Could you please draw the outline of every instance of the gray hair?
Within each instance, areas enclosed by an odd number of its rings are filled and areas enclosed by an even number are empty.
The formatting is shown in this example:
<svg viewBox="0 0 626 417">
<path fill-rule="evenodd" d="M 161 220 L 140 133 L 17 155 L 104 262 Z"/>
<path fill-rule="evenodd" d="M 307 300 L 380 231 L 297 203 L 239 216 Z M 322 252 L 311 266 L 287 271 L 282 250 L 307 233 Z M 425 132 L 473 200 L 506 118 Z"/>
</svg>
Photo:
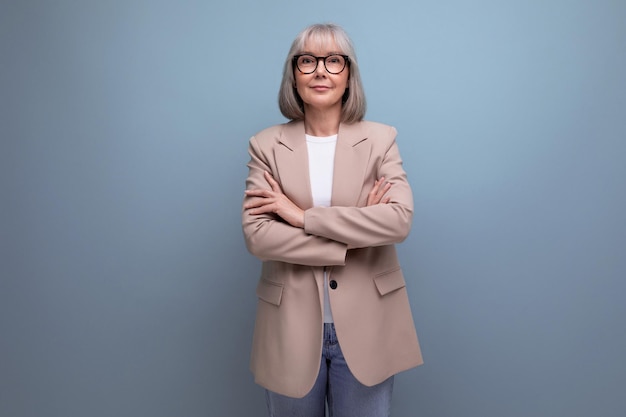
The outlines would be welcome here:
<svg viewBox="0 0 626 417">
<path fill-rule="evenodd" d="M 310 41 L 322 47 L 326 45 L 329 41 L 334 40 L 341 53 L 349 56 L 349 78 L 347 88 L 343 98 L 341 121 L 347 123 L 351 123 L 363 120 L 366 110 L 366 101 L 353 44 L 344 29 L 336 24 L 314 24 L 301 31 L 293 42 L 284 65 L 283 75 L 278 97 L 280 111 L 289 120 L 304 120 L 304 109 L 302 100 L 294 87 L 295 81 L 293 63 L 293 58 L 297 53 L 302 53 L 306 42 Z"/>
</svg>

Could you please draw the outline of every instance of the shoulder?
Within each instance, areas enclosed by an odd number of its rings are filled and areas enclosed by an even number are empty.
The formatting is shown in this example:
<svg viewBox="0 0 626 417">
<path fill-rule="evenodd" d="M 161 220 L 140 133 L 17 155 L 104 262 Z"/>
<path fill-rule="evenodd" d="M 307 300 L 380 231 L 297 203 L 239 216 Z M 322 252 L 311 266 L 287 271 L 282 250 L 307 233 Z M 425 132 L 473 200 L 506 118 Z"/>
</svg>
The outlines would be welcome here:
<svg viewBox="0 0 626 417">
<path fill-rule="evenodd" d="M 278 124 L 266 128 L 260 131 L 253 135 L 253 138 L 256 138 L 258 140 L 264 141 L 268 140 L 272 138 L 276 138 L 280 137 L 283 130 L 286 124 Z"/>
<path fill-rule="evenodd" d="M 367 129 L 371 131 L 388 131 L 391 129 L 395 129 L 393 126 L 386 124 L 378 122 L 366 120 L 364 120 L 357 123 L 361 124 L 365 129 Z"/>
<path fill-rule="evenodd" d="M 260 131 L 256 133 L 253 137 L 260 141 L 265 141 L 275 139 L 279 139 L 285 136 L 289 136 L 300 131 L 304 132 L 304 124 L 300 119 L 295 121 L 291 121 L 284 123 L 271 126 Z"/>
<path fill-rule="evenodd" d="M 281 143 L 288 146 L 297 137 L 304 137 L 304 125 L 302 121 L 292 121 L 285 123 L 271 126 L 260 131 L 250 138 L 250 146 L 257 146 L 263 148 L 272 148 L 278 144 Z"/>
<path fill-rule="evenodd" d="M 283 125 L 275 125 L 264 129 L 260 131 L 255 134 L 250 138 L 249 143 L 250 147 L 258 147 L 262 148 L 273 147 L 279 140 L 282 135 Z"/>
<path fill-rule="evenodd" d="M 387 147 L 394 143 L 397 135 L 397 131 L 395 127 L 390 125 L 377 122 L 365 120 L 357 123 L 361 124 L 360 128 L 363 132 L 364 137 L 383 147 Z"/>
<path fill-rule="evenodd" d="M 397 134 L 397 131 L 394 126 L 372 121 L 365 120 L 355 123 L 367 138 L 381 138 L 394 139 Z"/>
</svg>

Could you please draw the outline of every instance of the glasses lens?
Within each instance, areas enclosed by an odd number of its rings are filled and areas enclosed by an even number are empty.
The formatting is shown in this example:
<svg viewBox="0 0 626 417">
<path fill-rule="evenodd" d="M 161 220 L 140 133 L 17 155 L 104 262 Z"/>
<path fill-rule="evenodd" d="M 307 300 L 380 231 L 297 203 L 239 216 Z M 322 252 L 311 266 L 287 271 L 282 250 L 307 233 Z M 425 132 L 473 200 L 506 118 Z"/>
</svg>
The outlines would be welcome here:
<svg viewBox="0 0 626 417">
<path fill-rule="evenodd" d="M 316 68 L 317 64 L 317 60 L 314 56 L 310 55 L 303 55 L 297 58 L 297 66 L 300 71 L 304 73 L 309 73 L 313 72 Z"/>
<path fill-rule="evenodd" d="M 346 62 L 345 58 L 340 55 L 332 55 L 325 58 L 325 65 L 328 72 L 335 74 L 339 73 L 345 68 Z"/>
</svg>

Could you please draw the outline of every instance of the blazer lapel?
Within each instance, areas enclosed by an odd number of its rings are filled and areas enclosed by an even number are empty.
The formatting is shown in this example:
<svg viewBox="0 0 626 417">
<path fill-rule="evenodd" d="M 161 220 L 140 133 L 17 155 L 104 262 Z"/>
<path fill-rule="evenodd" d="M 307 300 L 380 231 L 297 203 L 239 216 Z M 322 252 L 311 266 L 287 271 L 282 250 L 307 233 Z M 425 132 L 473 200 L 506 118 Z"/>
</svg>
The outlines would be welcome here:
<svg viewBox="0 0 626 417">
<path fill-rule="evenodd" d="M 339 128 L 335 154 L 331 205 L 336 206 L 356 206 L 361 193 L 371 145 L 367 139 L 367 135 L 362 123 L 346 124 L 341 123 Z M 276 158 L 278 173 L 276 178 L 280 183 L 283 191 L 296 205 L 304 210 L 313 207 L 313 203 L 310 185 L 308 155 L 305 137 L 304 123 L 300 121 L 286 123 L 279 139 L 280 145 L 276 149 Z"/>
<path fill-rule="evenodd" d="M 367 139 L 367 135 L 362 123 L 346 124 L 341 123 L 339 129 L 335 155 L 331 204 L 334 206 L 357 206 L 359 197 L 361 193 L 363 185 L 363 181 L 368 163 L 371 144 Z"/>
<path fill-rule="evenodd" d="M 279 139 L 280 144 L 276 149 L 276 165 L 279 172 L 276 179 L 280 184 L 285 195 L 299 207 L 305 210 L 313 206 L 312 196 L 310 187 L 308 155 L 305 137 L 304 123 L 301 121 L 286 123 Z"/>
</svg>

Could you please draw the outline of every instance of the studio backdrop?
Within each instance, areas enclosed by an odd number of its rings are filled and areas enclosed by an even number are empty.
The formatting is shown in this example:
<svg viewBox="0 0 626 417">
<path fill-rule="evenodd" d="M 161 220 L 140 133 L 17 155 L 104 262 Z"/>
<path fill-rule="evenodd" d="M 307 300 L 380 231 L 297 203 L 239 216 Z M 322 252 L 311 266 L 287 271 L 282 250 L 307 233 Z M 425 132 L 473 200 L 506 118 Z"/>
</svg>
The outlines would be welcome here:
<svg viewBox="0 0 626 417">
<path fill-rule="evenodd" d="M 263 390 L 254 384 L 248 367 L 260 263 L 245 251 L 240 222 L 249 138 L 263 128 L 285 121 L 277 109 L 277 95 L 284 60 L 295 34 L 313 22 L 335 22 L 345 27 L 355 43 L 368 101 L 367 119 L 394 125 L 416 203 L 412 233 L 398 248 L 426 364 L 396 377 L 393 415 L 400 417 L 623 417 L 626 413 L 626 81 L 626 2 L 619 0 L 506 0 L 274 1 L 4 0 L 0 5 L 0 417 L 229 417 L 266 415 Z"/>
</svg>

